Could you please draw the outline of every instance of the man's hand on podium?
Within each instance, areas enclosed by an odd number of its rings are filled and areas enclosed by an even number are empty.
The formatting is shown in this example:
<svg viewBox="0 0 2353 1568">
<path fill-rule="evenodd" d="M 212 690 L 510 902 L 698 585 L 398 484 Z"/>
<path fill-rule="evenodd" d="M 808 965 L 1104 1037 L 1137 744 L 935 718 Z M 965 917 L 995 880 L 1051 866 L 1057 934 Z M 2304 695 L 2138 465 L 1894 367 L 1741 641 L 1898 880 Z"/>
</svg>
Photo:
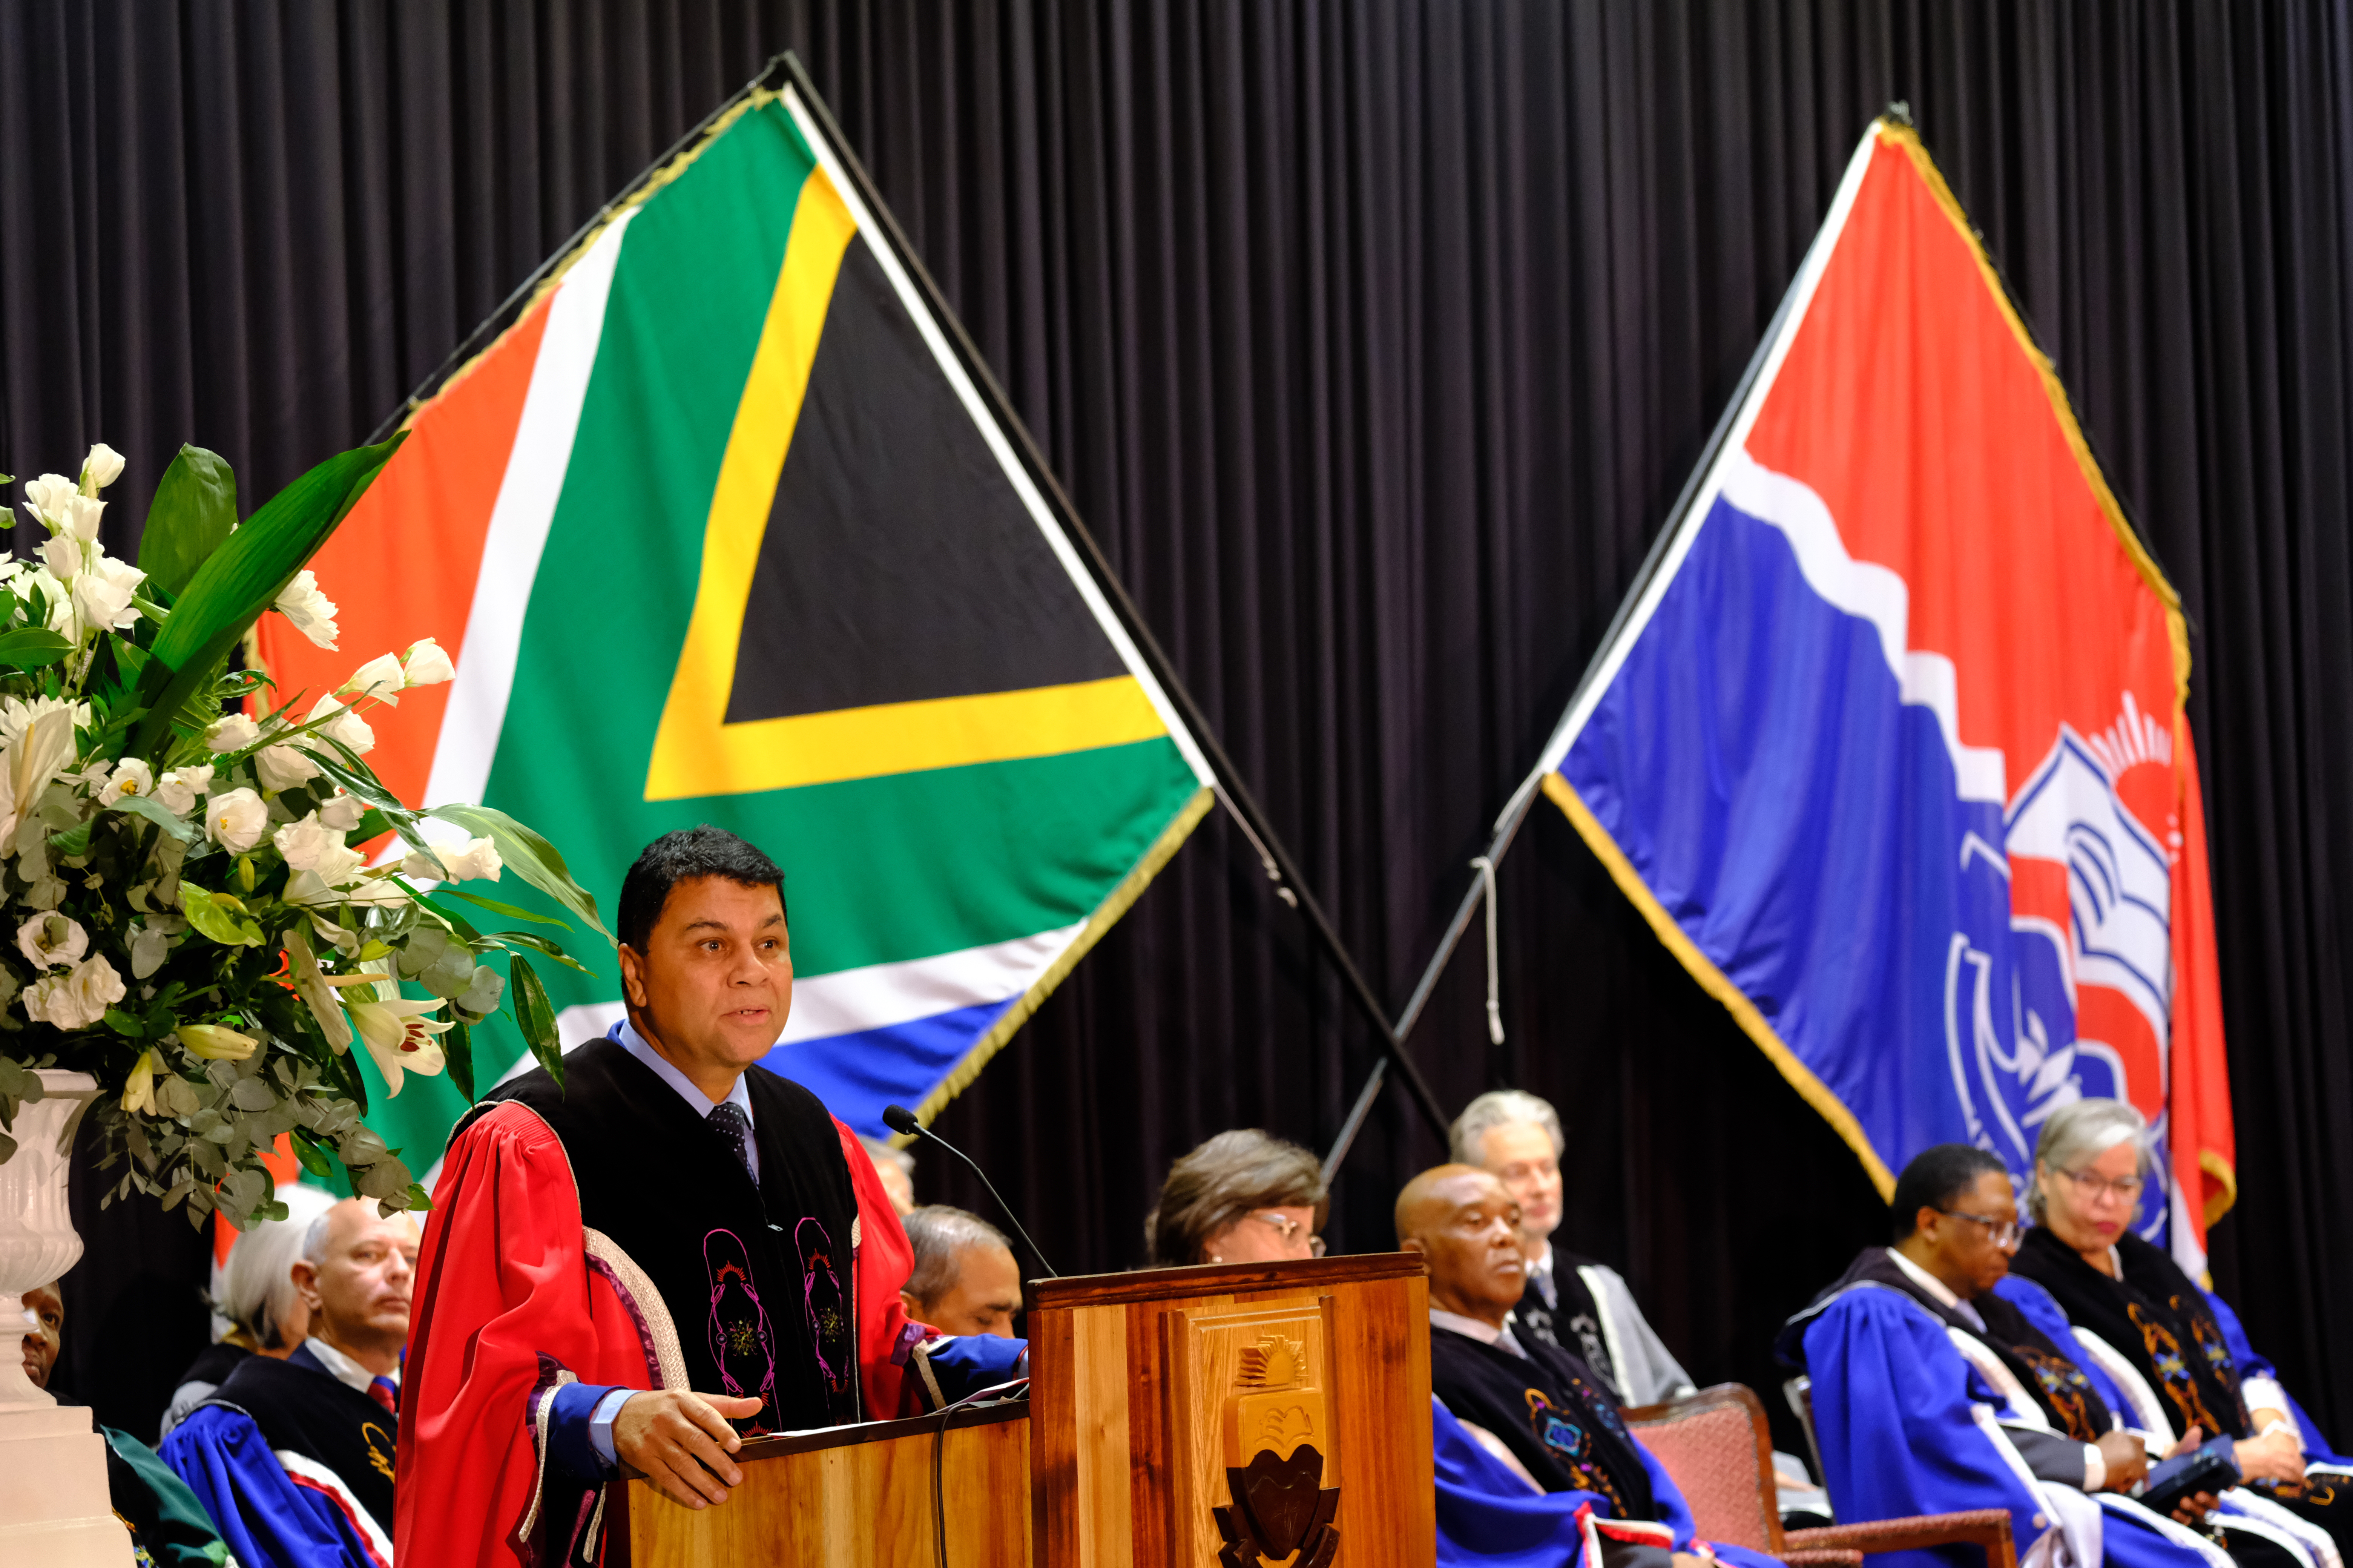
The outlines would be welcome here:
<svg viewBox="0 0 2353 1568">
<path fill-rule="evenodd" d="M 727 1423 L 756 1414 L 763 1401 L 755 1397 L 735 1398 L 676 1391 L 648 1391 L 630 1395 L 613 1420 L 612 1434 L 616 1456 L 645 1476 L 662 1493 L 681 1504 L 695 1509 L 726 1501 L 730 1488 L 742 1483 L 742 1471 L 727 1458 L 741 1447 L 741 1439 Z"/>
</svg>

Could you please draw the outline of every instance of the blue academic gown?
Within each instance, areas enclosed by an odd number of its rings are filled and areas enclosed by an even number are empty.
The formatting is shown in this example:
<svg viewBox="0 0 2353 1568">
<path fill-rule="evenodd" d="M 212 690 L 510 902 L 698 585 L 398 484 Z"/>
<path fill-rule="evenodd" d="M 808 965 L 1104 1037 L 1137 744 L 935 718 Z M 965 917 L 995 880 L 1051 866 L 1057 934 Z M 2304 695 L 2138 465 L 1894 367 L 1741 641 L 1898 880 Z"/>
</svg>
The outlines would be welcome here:
<svg viewBox="0 0 2353 1568">
<path fill-rule="evenodd" d="M 1580 1508 L 1589 1506 L 1597 1516 L 1609 1518 L 1612 1508 L 1608 1499 L 1590 1492 L 1539 1493 L 1471 1436 L 1440 1399 L 1432 1398 L 1438 1536 L 1436 1563 L 1442 1568 L 1559 1568 L 1577 1563 L 1586 1543 L 1577 1516 Z M 1637 1444 L 1662 1523 L 1670 1533 L 1673 1551 L 1693 1551 L 1695 1522 L 1670 1476 L 1637 1438 Z M 1775 1559 L 1739 1547 L 1714 1544 L 1717 1558 L 1733 1568 L 1778 1568 Z"/>
<path fill-rule="evenodd" d="M 2010 1511 L 2014 1546 L 2022 1563 L 2054 1530 L 2081 1565 L 2095 1557 L 2119 1568 L 2231 1568 L 2229 1556 L 2193 1532 L 2110 1492 L 2091 1496 L 2056 1482 L 2037 1482 L 2000 1429 L 2002 1422 L 2035 1424 L 2035 1414 L 2015 1409 L 1954 1345 L 1946 1326 L 1906 1294 L 1866 1282 L 1851 1288 L 1820 1308 L 1803 1328 L 1802 1344 L 1826 1487 L 1839 1521 L 1850 1522 L 1999 1507 Z M 1873 1555 L 1873 1568 L 1951 1568 L 1981 1561 L 1974 1548 L 1935 1548 Z M 2051 1334 L 2063 1351 L 2073 1352 L 2073 1338 Z M 2031 1310 L 2037 1326 L 2052 1334 L 2051 1325 Z"/>
<path fill-rule="evenodd" d="M 159 1452 L 203 1505 L 240 1568 L 391 1568 L 390 1521 L 373 1521 L 301 1456 L 275 1454 L 253 1418 L 240 1410 L 215 1405 L 201 1405 L 169 1435 Z"/>
</svg>

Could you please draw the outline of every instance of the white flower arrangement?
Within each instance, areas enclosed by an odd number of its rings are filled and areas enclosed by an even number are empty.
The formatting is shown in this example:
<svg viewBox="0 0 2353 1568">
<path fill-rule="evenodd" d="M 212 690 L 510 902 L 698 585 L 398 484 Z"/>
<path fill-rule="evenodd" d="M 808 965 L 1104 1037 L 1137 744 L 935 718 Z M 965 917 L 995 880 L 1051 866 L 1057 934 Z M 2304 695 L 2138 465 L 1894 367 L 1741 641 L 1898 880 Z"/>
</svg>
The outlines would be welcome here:
<svg viewBox="0 0 2353 1568">
<path fill-rule="evenodd" d="M 262 671 L 229 668 L 256 618 L 275 609 L 319 647 L 337 646 L 336 608 L 304 565 L 397 446 L 399 439 L 322 463 L 239 527 L 228 469 L 214 455 L 185 447 L 158 488 L 135 564 L 110 556 L 100 539 L 103 489 L 122 473 L 122 457 L 96 445 L 74 480 L 48 473 L 24 485 L 27 510 L 50 534 L 34 562 L 0 557 L 0 1130 L 42 1089 L 34 1068 L 58 1066 L 96 1075 L 110 1167 L 127 1166 L 108 1203 L 139 1190 L 241 1226 L 283 1212 L 259 1157 L 283 1134 L 319 1175 L 341 1163 L 357 1192 L 396 1209 L 426 1202 L 401 1160 L 362 1123 L 367 1091 L 351 1055 L 356 1041 L 396 1095 L 406 1073 L 447 1071 L 471 1096 L 470 1029 L 507 1003 L 536 1056 L 560 1072 L 552 1008 L 522 950 L 574 963 L 552 941 L 517 931 L 477 931 L 456 903 L 529 921 L 545 920 L 453 885 L 515 872 L 602 933 L 595 906 L 546 842 L 504 814 L 471 805 L 413 812 L 384 787 L 364 760 L 376 741 L 364 714 L 409 690 L 453 679 L 453 662 L 431 639 L 367 660 L 333 693 L 277 694 Z M 396 838 L 406 854 L 363 847 Z M 16 1146 L 0 1131 L 0 1162 Z M 504 954 L 507 976 L 482 961 Z"/>
</svg>

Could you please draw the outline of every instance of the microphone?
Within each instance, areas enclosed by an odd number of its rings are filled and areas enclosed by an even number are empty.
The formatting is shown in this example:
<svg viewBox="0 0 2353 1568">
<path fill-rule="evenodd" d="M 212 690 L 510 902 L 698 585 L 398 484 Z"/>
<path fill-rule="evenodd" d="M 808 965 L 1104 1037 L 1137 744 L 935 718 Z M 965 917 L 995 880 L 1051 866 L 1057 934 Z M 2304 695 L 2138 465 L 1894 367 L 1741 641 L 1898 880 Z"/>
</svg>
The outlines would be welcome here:
<svg viewBox="0 0 2353 1568">
<path fill-rule="evenodd" d="M 883 1118 L 885 1124 L 895 1132 L 928 1140 L 963 1163 L 977 1176 L 1049 1277 L 1060 1278 L 1012 1210 L 979 1166 L 967 1156 L 922 1123 L 912 1110 L 893 1103 L 884 1110 Z"/>
</svg>

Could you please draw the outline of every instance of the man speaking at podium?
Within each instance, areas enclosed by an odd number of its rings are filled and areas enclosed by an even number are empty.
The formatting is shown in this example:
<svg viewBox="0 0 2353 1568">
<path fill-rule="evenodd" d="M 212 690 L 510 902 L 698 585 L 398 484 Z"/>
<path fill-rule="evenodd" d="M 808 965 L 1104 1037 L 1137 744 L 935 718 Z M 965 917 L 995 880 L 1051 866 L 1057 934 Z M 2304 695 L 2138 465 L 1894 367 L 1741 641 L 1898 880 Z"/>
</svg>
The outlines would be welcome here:
<svg viewBox="0 0 2353 1568">
<path fill-rule="evenodd" d="M 419 1259 L 399 1443 L 396 1554 L 410 1564 L 596 1563 L 607 1483 L 625 1462 L 684 1507 L 721 1505 L 743 1476 L 731 1458 L 744 1436 L 895 1416 L 910 1332 L 899 1294 L 912 1255 L 892 1205 L 856 1138 L 804 1089 L 755 1065 L 777 1042 L 791 1007 L 792 966 L 780 869 L 750 843 L 707 826 L 667 835 L 646 848 L 624 878 L 617 919 L 627 1021 L 566 1056 L 562 1087 L 542 1068 L 494 1089 L 452 1131 Z"/>
</svg>

